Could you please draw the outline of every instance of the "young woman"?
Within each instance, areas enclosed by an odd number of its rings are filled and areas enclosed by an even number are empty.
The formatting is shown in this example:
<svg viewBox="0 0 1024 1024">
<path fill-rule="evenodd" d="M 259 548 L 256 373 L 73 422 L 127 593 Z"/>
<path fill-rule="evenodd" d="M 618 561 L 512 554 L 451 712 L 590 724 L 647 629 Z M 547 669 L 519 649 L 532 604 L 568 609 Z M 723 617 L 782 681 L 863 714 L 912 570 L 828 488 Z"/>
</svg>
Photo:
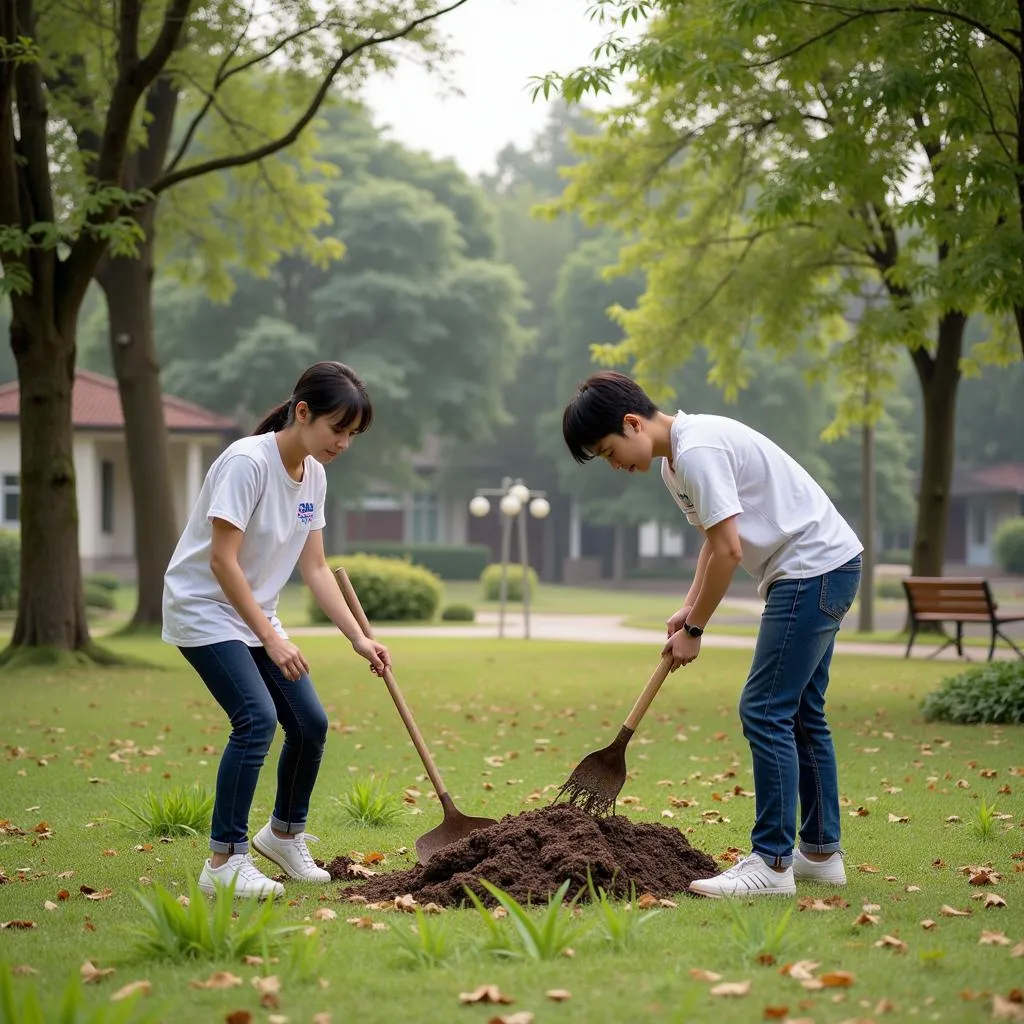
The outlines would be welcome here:
<svg viewBox="0 0 1024 1024">
<path fill-rule="evenodd" d="M 290 397 L 261 422 L 253 435 L 231 444 L 212 464 L 165 575 L 162 639 L 178 647 L 228 716 L 232 728 L 219 765 L 210 841 L 212 854 L 202 869 L 198 887 L 208 893 L 235 880 L 235 896 L 265 897 L 282 893 L 284 888 L 258 870 L 249 853 L 248 817 L 259 774 L 280 721 L 285 737 L 278 764 L 276 800 L 271 818 L 252 838 L 253 847 L 293 879 L 328 882 L 328 873 L 317 866 L 307 848 L 306 818 L 325 743 L 328 720 L 308 674 L 309 667 L 299 648 L 289 640 L 276 614 L 279 593 L 296 567 L 326 614 L 379 676 L 391 661 L 387 649 L 362 633 L 326 564 L 322 535 L 326 489 L 325 465 L 347 450 L 354 437 L 369 428 L 374 414 L 364 385 L 352 370 L 339 362 L 319 362 L 303 372 Z"/>
</svg>

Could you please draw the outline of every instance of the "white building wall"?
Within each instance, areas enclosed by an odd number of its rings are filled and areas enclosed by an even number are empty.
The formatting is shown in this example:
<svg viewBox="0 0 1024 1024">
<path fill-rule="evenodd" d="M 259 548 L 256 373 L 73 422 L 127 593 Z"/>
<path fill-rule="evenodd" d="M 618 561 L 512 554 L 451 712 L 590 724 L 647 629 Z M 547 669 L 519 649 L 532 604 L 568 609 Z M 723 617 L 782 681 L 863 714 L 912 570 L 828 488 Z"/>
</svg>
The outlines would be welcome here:
<svg viewBox="0 0 1024 1024">
<path fill-rule="evenodd" d="M 0 422 L 0 481 L 4 475 L 20 475 L 20 442 L 17 424 L 12 422 Z M 17 525 L 0 521 L 0 528 L 6 527 L 10 528 Z M 0 517 L 2 517 L 2 507 L 0 507 Z"/>
</svg>

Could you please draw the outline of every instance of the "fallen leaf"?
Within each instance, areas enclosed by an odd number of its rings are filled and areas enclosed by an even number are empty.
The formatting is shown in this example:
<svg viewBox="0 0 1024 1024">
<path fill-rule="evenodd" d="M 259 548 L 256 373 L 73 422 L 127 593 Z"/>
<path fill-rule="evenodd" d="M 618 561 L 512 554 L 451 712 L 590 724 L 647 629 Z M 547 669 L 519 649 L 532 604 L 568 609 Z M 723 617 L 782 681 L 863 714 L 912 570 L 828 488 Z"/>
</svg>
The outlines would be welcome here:
<svg viewBox="0 0 1024 1024">
<path fill-rule="evenodd" d="M 971 915 L 971 910 L 962 911 L 945 904 L 940 908 L 940 914 L 949 917 L 966 917 Z"/>
<path fill-rule="evenodd" d="M 852 973 L 840 970 L 823 973 L 819 978 L 823 986 L 833 988 L 845 988 L 854 985 L 855 978 Z"/>
<path fill-rule="evenodd" d="M 394 909 L 402 912 L 415 913 L 418 903 L 411 894 L 405 894 L 394 899 Z"/>
<path fill-rule="evenodd" d="M 895 1011 L 896 1005 L 890 1000 L 886 998 L 882 998 L 875 1006 L 873 1011 L 875 1015 L 881 1016 L 881 1015 Z"/>
<path fill-rule="evenodd" d="M 319 907 L 313 912 L 312 917 L 315 920 L 335 920 L 338 916 L 336 911 L 328 907 Z"/>
<path fill-rule="evenodd" d="M 253 1018 L 251 1012 L 247 1010 L 237 1010 L 228 1014 L 225 1018 L 225 1024 L 251 1024 Z"/>
<path fill-rule="evenodd" d="M 749 994 L 751 983 L 748 979 L 741 982 L 727 982 L 716 985 L 710 989 L 710 994 L 715 996 L 734 997 L 743 997 Z"/>
<path fill-rule="evenodd" d="M 0 922 L 0 929 L 10 929 L 27 930 L 36 928 L 36 922 L 29 920 L 8 920 L 10 921 Z"/>
<path fill-rule="evenodd" d="M 481 1003 L 494 1004 L 509 1004 L 515 1001 L 512 998 L 504 995 L 496 985 L 483 985 L 471 992 L 459 993 L 459 1002 L 464 1005 Z"/>
<path fill-rule="evenodd" d="M 89 960 L 85 960 L 80 968 L 80 973 L 83 983 L 88 984 L 95 983 L 116 972 L 114 968 L 98 968 Z"/>
<path fill-rule="evenodd" d="M 691 976 L 698 981 L 711 983 L 720 981 L 722 976 L 716 973 L 698 968 L 692 968 L 690 971 Z"/>
<path fill-rule="evenodd" d="M 780 969 L 780 973 L 787 975 L 797 981 L 804 981 L 813 979 L 813 972 L 821 965 L 817 962 L 808 960 L 803 960 L 785 965 Z"/>
<path fill-rule="evenodd" d="M 956 815 L 949 815 L 945 820 L 945 824 L 952 824 L 959 823 L 962 819 Z"/>
<path fill-rule="evenodd" d="M 922 891 L 920 887 L 915 885 L 907 885 L 904 890 L 909 893 Z"/>
<path fill-rule="evenodd" d="M 25 964 L 11 966 L 11 973 L 15 976 L 26 976 L 39 974 L 37 970 L 29 965 Z"/>
<path fill-rule="evenodd" d="M 855 919 L 854 924 L 859 926 L 879 924 L 880 916 L 870 914 L 866 912 L 863 912 Z"/>
<path fill-rule="evenodd" d="M 382 922 L 376 922 L 369 916 L 348 918 L 346 922 L 347 923 L 361 929 L 380 931 L 387 930 L 387 925 Z"/>
<path fill-rule="evenodd" d="M 936 922 L 931 919 L 925 919 L 920 922 L 922 928 L 926 930 L 930 930 L 936 927 Z"/>
<path fill-rule="evenodd" d="M 996 945 L 1003 946 L 1010 945 L 1012 940 L 1007 937 L 1004 932 L 1000 931 L 983 930 L 979 939 L 979 944 L 986 945 Z"/>
<path fill-rule="evenodd" d="M 1024 957 L 1024 940 L 1015 946 L 1011 952 L 1011 957 Z"/>
<path fill-rule="evenodd" d="M 190 987 L 196 989 L 208 989 L 215 990 L 232 988 L 244 984 L 241 978 L 227 971 L 217 971 L 204 981 L 194 980 L 190 982 Z"/>
<path fill-rule="evenodd" d="M 998 894 L 994 893 L 987 893 L 985 895 L 983 905 L 985 909 L 1005 907 L 1006 906 L 1006 902 L 1004 898 Z"/>
<path fill-rule="evenodd" d="M 88 892 L 84 890 L 91 888 L 89 887 L 81 887 L 81 890 L 85 896 L 86 899 L 97 901 L 104 900 L 110 898 L 113 894 L 109 887 L 99 891 L 90 889 Z"/>
<path fill-rule="evenodd" d="M 898 816 L 890 812 L 888 815 L 888 823 L 908 823 L 910 820 L 909 816 Z"/>
<path fill-rule="evenodd" d="M 652 908 L 658 906 L 658 899 L 652 894 L 648 892 L 644 892 L 637 900 L 637 907 L 642 910 L 647 910 Z"/>
<path fill-rule="evenodd" d="M 879 873 L 879 869 L 873 865 L 867 864 L 857 865 L 857 870 L 863 873 L 874 874 Z"/>
<path fill-rule="evenodd" d="M 110 997 L 110 1001 L 115 1002 L 119 1002 L 138 994 L 148 995 L 152 989 L 152 983 L 148 980 L 139 980 L 127 984 L 113 993 Z"/>
<path fill-rule="evenodd" d="M 571 992 L 564 989 L 553 989 L 547 991 L 545 994 L 547 998 L 555 1002 L 563 1002 L 571 999 Z"/>
<path fill-rule="evenodd" d="M 516 1013 L 505 1015 L 500 1015 L 489 1019 L 488 1024 L 533 1024 L 535 1018 L 533 1013 L 528 1011 L 521 1011 Z"/>
<path fill-rule="evenodd" d="M 59 907 L 58 904 L 53 902 L 49 900 L 45 900 L 43 905 L 44 909 L 48 911 L 54 911 L 60 908 Z"/>
<path fill-rule="evenodd" d="M 662 898 L 658 900 L 659 906 L 669 909 L 677 909 L 679 904 L 670 899 L 666 898 Z"/>
<path fill-rule="evenodd" d="M 253 988 L 262 995 L 269 994 L 277 995 L 281 989 L 281 983 L 279 978 L 273 975 L 269 976 L 262 976 L 259 975 L 252 977 L 251 982 Z"/>
<path fill-rule="evenodd" d="M 789 1010 L 789 1006 L 777 1006 L 769 1005 L 764 1007 L 763 1013 L 764 1019 L 783 1019 L 788 1017 Z"/>
<path fill-rule="evenodd" d="M 996 1020 L 1024 1021 L 1024 1006 L 1014 1002 L 998 994 L 994 994 L 992 998 L 992 1018 Z"/>
<path fill-rule="evenodd" d="M 907 951 L 908 947 L 906 943 L 895 936 L 890 935 L 886 935 L 874 943 L 876 948 L 891 948 L 897 953 L 903 953 Z"/>
<path fill-rule="evenodd" d="M 355 863 L 351 863 L 346 866 L 346 874 L 356 877 L 366 878 L 373 877 L 378 873 L 360 864 Z"/>
</svg>

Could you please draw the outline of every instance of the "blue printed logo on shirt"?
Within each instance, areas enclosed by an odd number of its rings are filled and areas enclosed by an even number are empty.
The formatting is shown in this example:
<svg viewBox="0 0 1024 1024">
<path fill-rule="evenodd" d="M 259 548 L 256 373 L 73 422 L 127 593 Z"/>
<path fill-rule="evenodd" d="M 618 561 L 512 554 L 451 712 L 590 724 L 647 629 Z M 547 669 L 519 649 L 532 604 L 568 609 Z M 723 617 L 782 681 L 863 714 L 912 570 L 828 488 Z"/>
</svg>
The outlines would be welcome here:
<svg viewBox="0 0 1024 1024">
<path fill-rule="evenodd" d="M 298 520 L 305 525 L 309 525 L 313 522 L 315 510 L 315 503 L 311 502 L 299 502 L 297 512 Z"/>
</svg>

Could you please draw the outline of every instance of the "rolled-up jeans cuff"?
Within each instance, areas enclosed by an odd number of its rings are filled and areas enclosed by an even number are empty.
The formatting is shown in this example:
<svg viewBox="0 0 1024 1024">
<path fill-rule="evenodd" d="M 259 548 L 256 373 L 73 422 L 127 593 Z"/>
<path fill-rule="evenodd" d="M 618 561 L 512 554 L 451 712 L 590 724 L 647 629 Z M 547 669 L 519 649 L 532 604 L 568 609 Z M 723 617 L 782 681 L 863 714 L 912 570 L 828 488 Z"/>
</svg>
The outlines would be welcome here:
<svg viewBox="0 0 1024 1024">
<path fill-rule="evenodd" d="M 800 852 L 804 854 L 829 854 L 837 852 L 841 852 L 841 844 L 837 842 L 836 843 L 822 844 L 815 845 L 800 841 L 799 846 Z"/>
<path fill-rule="evenodd" d="M 232 855 L 237 854 L 244 854 L 249 852 L 249 843 L 247 839 L 232 843 L 223 842 L 211 839 L 209 847 L 212 852 L 216 853 Z"/>
<path fill-rule="evenodd" d="M 276 831 L 291 835 L 295 835 L 305 831 L 305 822 L 298 823 L 296 822 L 287 822 L 273 814 L 270 819 L 270 826 Z"/>
</svg>

